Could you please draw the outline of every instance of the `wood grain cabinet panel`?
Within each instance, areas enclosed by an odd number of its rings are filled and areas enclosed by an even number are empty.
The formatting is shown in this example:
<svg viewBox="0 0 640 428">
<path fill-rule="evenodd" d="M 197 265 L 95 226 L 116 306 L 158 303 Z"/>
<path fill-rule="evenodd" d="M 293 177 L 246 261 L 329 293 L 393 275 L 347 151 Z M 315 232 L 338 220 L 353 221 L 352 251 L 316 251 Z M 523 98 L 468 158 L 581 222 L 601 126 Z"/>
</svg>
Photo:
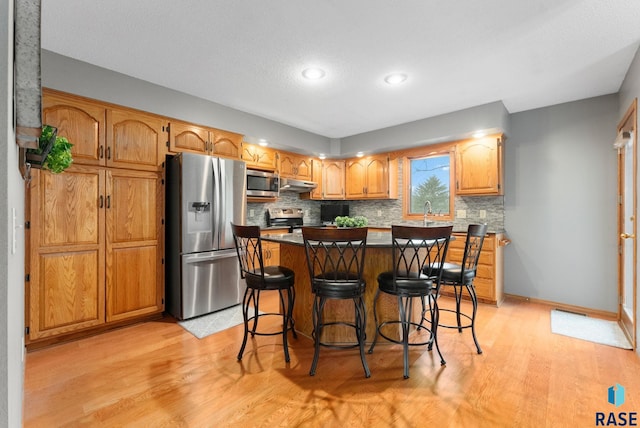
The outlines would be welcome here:
<svg viewBox="0 0 640 428">
<path fill-rule="evenodd" d="M 43 123 L 57 128 L 59 136 L 65 136 L 73 146 L 71 150 L 75 164 L 94 165 L 105 165 L 105 132 L 106 110 L 105 106 L 99 103 L 72 96 L 60 94 L 49 90 L 44 90 L 42 99 L 43 109 L 42 113 Z"/>
<path fill-rule="evenodd" d="M 211 132 L 212 149 L 210 153 L 216 156 L 220 156 L 235 159 L 240 159 L 241 155 L 243 135 L 217 129 L 213 129 Z"/>
<path fill-rule="evenodd" d="M 323 173 L 323 199 L 336 199 L 340 200 L 345 198 L 345 161 L 327 161 L 323 163 L 322 175 Z"/>
<path fill-rule="evenodd" d="M 456 194 L 461 195 L 503 195 L 503 161 L 502 138 L 494 136 L 480 139 L 471 140 L 458 144 L 456 148 Z"/>
<path fill-rule="evenodd" d="M 163 247 L 162 215 L 164 208 L 164 193 L 161 173 L 133 170 L 74 165 L 62 174 L 53 174 L 47 171 L 35 170 L 29 190 L 31 226 L 30 237 L 28 336 L 29 343 L 77 334 L 113 323 L 161 313 L 163 309 L 164 279 L 162 260 Z"/>
<path fill-rule="evenodd" d="M 241 159 L 245 161 L 248 168 L 253 168 L 265 170 L 276 171 L 278 164 L 278 155 L 276 151 L 270 148 L 243 142 L 242 145 L 242 150 Z"/>
<path fill-rule="evenodd" d="M 266 266 L 276 266 L 280 264 L 280 244 L 275 242 L 268 241 L 262 240 L 263 264 Z M 287 233 L 288 229 L 283 229 L 265 230 L 261 231 L 261 235 L 278 234 Z"/>
<path fill-rule="evenodd" d="M 311 158 L 288 152 L 278 152 L 279 158 L 279 172 L 282 177 L 290 178 L 308 181 L 312 180 L 312 167 Z"/>
<path fill-rule="evenodd" d="M 205 128 L 183 122 L 171 121 L 169 125 L 169 150 L 174 153 L 183 152 L 190 152 L 202 154 L 209 154 L 209 130 Z"/>
<path fill-rule="evenodd" d="M 107 236 L 106 254 L 107 321 L 114 321 L 163 310 L 162 299 L 163 295 L 161 229 L 163 190 L 160 174 L 128 170 L 109 170 L 107 174 L 107 193 L 109 200 L 106 212 Z"/>
<path fill-rule="evenodd" d="M 382 199 L 397 198 L 397 180 L 398 168 L 397 159 L 392 160 L 386 155 L 378 155 L 361 158 L 350 159 L 346 161 L 346 175 L 345 179 L 346 183 L 346 199 Z"/>
<path fill-rule="evenodd" d="M 161 162 L 160 150 L 166 143 L 167 136 L 164 129 L 166 125 L 165 120 L 159 117 L 143 114 L 136 111 L 123 109 L 108 109 L 107 114 L 107 130 L 106 134 L 107 144 L 107 166 L 113 167 L 157 171 Z"/>
<path fill-rule="evenodd" d="M 107 321 L 115 321 L 158 311 L 161 307 L 158 290 L 158 259 L 159 253 L 157 244 L 148 246 L 120 247 L 113 248 L 110 253 L 109 274 L 107 278 Z"/>
<path fill-rule="evenodd" d="M 105 322 L 104 263 L 104 201 L 101 197 L 105 182 L 104 170 L 100 168 L 73 166 L 63 174 L 53 174 L 47 171 L 34 170 L 29 189 L 30 197 L 30 248 L 28 293 L 29 305 L 27 324 L 29 328 L 29 340 L 41 339 L 100 325 Z"/>
<path fill-rule="evenodd" d="M 190 152 L 236 159 L 240 159 L 241 148 L 243 135 L 221 130 L 201 126 L 179 121 L 172 120 L 169 125 L 169 151 L 174 153 L 183 152 Z"/>
</svg>

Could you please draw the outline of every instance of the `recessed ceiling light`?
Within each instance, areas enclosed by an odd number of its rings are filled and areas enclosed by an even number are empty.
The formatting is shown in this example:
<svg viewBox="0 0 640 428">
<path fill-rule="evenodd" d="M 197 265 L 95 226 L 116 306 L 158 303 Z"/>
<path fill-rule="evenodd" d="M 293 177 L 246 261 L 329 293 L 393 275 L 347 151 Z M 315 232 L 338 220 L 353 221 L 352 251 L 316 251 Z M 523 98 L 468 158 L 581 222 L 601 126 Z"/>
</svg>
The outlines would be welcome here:
<svg viewBox="0 0 640 428">
<path fill-rule="evenodd" d="M 396 73 L 388 75 L 384 78 L 385 82 L 390 85 L 397 85 L 406 81 L 407 77 L 407 75 L 402 73 Z"/>
<path fill-rule="evenodd" d="M 268 145 L 268 141 L 264 139 L 260 139 L 258 144 L 261 146 L 266 146 Z"/>
<path fill-rule="evenodd" d="M 302 71 L 302 73 L 303 77 L 310 80 L 317 80 L 323 78 L 325 75 L 325 71 L 319 68 L 308 68 Z"/>
<path fill-rule="evenodd" d="M 360 151 L 361 152 L 357 152 L 356 155 L 358 157 L 363 157 L 364 155 L 364 153 Z"/>
<path fill-rule="evenodd" d="M 324 153 L 320 153 L 319 155 L 319 159 L 323 160 L 326 159 L 326 155 Z"/>
</svg>

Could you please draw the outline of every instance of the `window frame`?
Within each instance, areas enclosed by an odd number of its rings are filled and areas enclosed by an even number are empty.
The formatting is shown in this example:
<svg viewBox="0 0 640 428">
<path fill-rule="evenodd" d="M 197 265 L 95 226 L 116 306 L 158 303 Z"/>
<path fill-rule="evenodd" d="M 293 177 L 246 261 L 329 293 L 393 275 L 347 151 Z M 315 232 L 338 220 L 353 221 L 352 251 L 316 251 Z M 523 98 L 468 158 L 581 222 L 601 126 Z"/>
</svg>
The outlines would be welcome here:
<svg viewBox="0 0 640 428">
<path fill-rule="evenodd" d="M 427 217 L 429 221 L 453 221 L 455 217 L 454 213 L 455 203 L 455 158 L 456 160 L 455 145 L 426 153 L 425 152 L 408 155 L 403 158 L 403 179 L 402 183 L 403 199 L 403 219 L 408 220 L 417 220 L 422 221 L 424 218 L 424 214 L 411 213 L 410 199 L 411 191 L 410 187 L 411 183 L 411 161 L 424 158 L 448 155 L 450 163 L 449 170 L 449 189 L 450 193 L 449 204 L 449 215 L 437 215 L 433 214 Z"/>
</svg>

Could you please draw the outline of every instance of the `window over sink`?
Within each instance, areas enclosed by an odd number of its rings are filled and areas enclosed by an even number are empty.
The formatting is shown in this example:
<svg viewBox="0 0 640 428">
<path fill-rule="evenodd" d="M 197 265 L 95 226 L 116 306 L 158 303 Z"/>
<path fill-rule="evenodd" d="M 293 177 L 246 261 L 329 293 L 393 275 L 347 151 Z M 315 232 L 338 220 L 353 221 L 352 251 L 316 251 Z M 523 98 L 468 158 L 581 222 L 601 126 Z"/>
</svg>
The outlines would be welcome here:
<svg viewBox="0 0 640 428">
<path fill-rule="evenodd" d="M 429 219 L 446 220 L 452 220 L 453 214 L 454 195 L 451 184 L 455 182 L 453 167 L 453 151 L 443 151 L 422 156 L 415 156 L 407 157 L 404 166 L 404 188 L 406 197 L 404 201 L 404 218 L 422 221 L 426 212 Z"/>
</svg>

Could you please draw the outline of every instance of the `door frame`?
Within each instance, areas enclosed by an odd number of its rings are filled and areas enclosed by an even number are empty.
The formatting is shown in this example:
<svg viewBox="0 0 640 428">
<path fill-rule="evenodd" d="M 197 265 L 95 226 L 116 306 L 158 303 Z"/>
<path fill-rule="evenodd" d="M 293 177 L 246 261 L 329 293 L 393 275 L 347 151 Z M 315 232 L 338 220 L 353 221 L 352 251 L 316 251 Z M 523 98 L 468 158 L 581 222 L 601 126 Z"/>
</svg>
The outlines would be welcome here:
<svg viewBox="0 0 640 428">
<path fill-rule="evenodd" d="M 618 149 L 617 163 L 618 202 L 617 206 L 618 240 L 618 322 L 632 345 L 633 349 L 636 349 L 637 309 L 637 264 L 638 260 L 637 227 L 637 187 L 638 183 L 637 162 L 637 99 L 634 99 L 617 127 L 618 135 L 622 132 L 631 132 L 633 143 L 633 177 L 631 185 L 634 186 L 633 201 L 624 201 L 625 194 L 624 189 L 625 184 L 624 176 L 625 160 L 623 151 Z M 629 319 L 623 308 L 625 290 L 624 278 L 625 258 L 623 233 L 633 233 L 633 267 L 633 286 L 632 297 L 633 319 Z M 625 230 L 624 207 L 626 202 L 633 204 L 633 231 Z"/>
</svg>

